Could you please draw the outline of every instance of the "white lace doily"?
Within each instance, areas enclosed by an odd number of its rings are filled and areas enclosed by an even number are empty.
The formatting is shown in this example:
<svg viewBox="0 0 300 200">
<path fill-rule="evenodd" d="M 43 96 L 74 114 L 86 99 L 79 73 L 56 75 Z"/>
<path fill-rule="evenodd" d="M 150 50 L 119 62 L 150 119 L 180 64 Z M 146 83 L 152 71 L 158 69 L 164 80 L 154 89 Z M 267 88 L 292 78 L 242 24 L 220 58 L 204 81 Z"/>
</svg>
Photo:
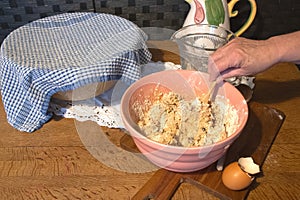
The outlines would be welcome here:
<svg viewBox="0 0 300 200">
<path fill-rule="evenodd" d="M 101 126 L 105 126 L 111 128 L 124 128 L 120 114 L 120 102 L 122 95 L 128 86 L 124 82 L 119 81 L 112 89 L 96 97 L 82 101 L 70 102 L 54 99 L 50 102 L 49 111 L 56 115 L 61 116 L 67 118 L 73 118 L 79 121 L 85 121 L 90 120 L 95 122 Z M 142 73 L 142 77 L 152 73 L 164 70 L 172 70 L 181 69 L 181 65 L 176 65 L 171 62 L 151 62 L 141 67 Z"/>
<path fill-rule="evenodd" d="M 120 114 L 120 101 L 123 94 L 129 85 L 125 84 L 124 82 L 118 81 L 114 87 L 108 91 L 96 97 L 82 101 L 70 102 L 54 99 L 50 102 L 49 111 L 56 115 L 61 116 L 67 118 L 73 118 L 79 121 L 85 121 L 90 120 L 95 122 L 101 126 L 105 126 L 111 128 L 124 128 L 122 120 Z M 142 77 L 152 73 L 164 70 L 174 70 L 181 69 L 181 66 L 175 64 L 171 62 L 150 62 L 147 64 L 142 66 Z M 242 77 L 235 77 L 229 80 L 225 80 L 236 86 L 242 84 L 248 85 L 252 90 L 254 87 L 254 77 L 248 77 L 244 76 Z"/>
</svg>

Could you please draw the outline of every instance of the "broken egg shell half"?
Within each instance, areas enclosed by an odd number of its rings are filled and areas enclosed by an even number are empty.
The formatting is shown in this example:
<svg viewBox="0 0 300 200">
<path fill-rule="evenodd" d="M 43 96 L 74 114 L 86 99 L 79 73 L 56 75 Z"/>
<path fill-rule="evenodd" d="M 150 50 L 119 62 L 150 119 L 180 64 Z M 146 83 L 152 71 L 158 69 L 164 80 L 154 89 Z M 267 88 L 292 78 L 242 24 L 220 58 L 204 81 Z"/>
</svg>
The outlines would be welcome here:
<svg viewBox="0 0 300 200">
<path fill-rule="evenodd" d="M 234 162 L 230 164 L 224 169 L 224 170 L 222 174 L 222 181 L 224 185 L 228 188 L 232 190 L 240 190 L 244 189 L 250 185 L 254 179 L 254 178 L 249 175 L 249 174 L 242 170 L 238 163 L 239 162 Z"/>
<path fill-rule="evenodd" d="M 243 157 L 238 160 L 238 164 L 239 164 L 242 170 L 248 173 L 254 175 L 252 174 L 256 174 L 260 172 L 260 168 L 259 165 L 255 164 L 252 158 L 253 157 Z"/>
<path fill-rule="evenodd" d="M 256 174 L 260 172 L 259 166 L 252 161 L 254 160 L 250 157 L 248 158 L 241 158 L 237 161 L 239 162 L 234 162 L 228 165 L 224 170 L 222 174 L 222 181 L 224 185 L 228 188 L 232 190 L 241 190 L 246 188 L 251 184 L 254 179 L 254 177 L 250 175 Z"/>
</svg>

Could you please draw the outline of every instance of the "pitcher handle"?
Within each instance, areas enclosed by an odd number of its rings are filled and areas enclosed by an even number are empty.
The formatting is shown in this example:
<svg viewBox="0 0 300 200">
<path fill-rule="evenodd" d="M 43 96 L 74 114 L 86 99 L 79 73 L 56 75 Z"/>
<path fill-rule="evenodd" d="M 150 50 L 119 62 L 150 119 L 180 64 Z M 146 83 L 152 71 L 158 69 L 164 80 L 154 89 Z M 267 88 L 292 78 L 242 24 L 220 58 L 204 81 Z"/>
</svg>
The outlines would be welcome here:
<svg viewBox="0 0 300 200">
<path fill-rule="evenodd" d="M 248 3 L 249 1 L 251 7 L 251 11 L 249 16 L 245 24 L 237 31 L 235 33 L 236 36 L 239 36 L 247 30 L 254 20 L 254 19 L 256 15 L 257 10 L 256 1 L 254 0 L 248 0 Z M 229 18 L 234 17 L 238 15 L 238 11 L 237 10 L 233 11 L 233 9 L 234 5 L 240 0 L 231 0 L 228 4 Z"/>
</svg>

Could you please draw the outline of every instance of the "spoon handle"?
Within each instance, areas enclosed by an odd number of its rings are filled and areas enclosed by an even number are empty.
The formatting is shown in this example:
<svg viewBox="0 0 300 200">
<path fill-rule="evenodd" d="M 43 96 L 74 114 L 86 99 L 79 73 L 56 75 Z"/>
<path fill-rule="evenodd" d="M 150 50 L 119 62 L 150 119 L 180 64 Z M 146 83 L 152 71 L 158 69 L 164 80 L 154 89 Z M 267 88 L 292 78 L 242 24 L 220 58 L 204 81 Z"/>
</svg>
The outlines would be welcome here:
<svg viewBox="0 0 300 200">
<path fill-rule="evenodd" d="M 209 89 L 206 95 L 204 96 L 203 101 L 204 102 L 209 102 L 211 99 L 212 95 L 214 92 L 216 85 L 217 81 L 214 81 L 210 83 Z"/>
</svg>

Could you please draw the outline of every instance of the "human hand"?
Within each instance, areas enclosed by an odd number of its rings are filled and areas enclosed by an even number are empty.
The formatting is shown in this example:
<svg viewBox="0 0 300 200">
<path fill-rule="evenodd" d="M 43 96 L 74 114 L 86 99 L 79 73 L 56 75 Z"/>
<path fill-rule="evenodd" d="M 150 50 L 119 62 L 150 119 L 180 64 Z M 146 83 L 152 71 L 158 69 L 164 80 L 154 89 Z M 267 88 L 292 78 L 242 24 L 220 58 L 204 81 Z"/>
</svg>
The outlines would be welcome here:
<svg viewBox="0 0 300 200">
<path fill-rule="evenodd" d="M 212 80 L 214 80 L 220 77 L 224 79 L 239 76 L 243 76 L 254 75 L 265 70 L 271 66 L 278 61 L 277 54 L 277 46 L 273 41 L 269 40 L 253 40 L 239 37 L 232 40 L 227 44 L 219 49 L 210 56 L 209 61 L 208 67 L 208 71 Z"/>
</svg>

